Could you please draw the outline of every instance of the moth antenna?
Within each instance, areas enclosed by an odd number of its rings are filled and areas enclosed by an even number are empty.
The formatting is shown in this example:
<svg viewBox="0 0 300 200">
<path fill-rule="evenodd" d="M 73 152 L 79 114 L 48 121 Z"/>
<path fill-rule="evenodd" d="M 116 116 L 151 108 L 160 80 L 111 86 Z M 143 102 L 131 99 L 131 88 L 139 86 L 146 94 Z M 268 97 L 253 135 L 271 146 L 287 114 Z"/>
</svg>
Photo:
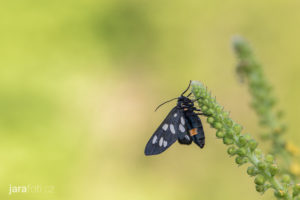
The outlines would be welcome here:
<svg viewBox="0 0 300 200">
<path fill-rule="evenodd" d="M 182 96 L 187 92 L 190 87 L 191 83 L 191 79 L 188 86 L 188 88 L 180 95 Z"/>
<path fill-rule="evenodd" d="M 174 98 L 169 100 L 165 102 L 164 102 L 158 106 L 155 110 L 156 111 L 163 105 L 177 99 L 179 98 Z"/>
<path fill-rule="evenodd" d="M 195 102 L 201 99 L 201 97 L 197 99 L 195 99 L 191 102 Z"/>
</svg>

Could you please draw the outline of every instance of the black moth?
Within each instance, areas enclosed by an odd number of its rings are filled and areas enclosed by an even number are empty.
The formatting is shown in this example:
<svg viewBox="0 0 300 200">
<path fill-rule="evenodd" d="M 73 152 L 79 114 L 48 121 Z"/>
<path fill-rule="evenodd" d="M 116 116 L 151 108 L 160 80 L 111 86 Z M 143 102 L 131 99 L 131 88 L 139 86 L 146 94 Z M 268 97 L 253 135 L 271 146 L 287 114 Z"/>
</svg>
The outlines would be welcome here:
<svg viewBox="0 0 300 200">
<path fill-rule="evenodd" d="M 162 105 L 173 100 L 178 99 L 177 104 L 170 112 L 152 136 L 148 142 L 145 148 L 145 156 L 159 154 L 163 152 L 173 144 L 177 139 L 180 144 L 191 145 L 192 141 L 196 144 L 201 148 L 203 148 L 205 144 L 205 137 L 202 124 L 200 119 L 198 115 L 202 115 L 203 114 L 196 111 L 202 111 L 195 108 L 194 103 L 198 99 L 194 100 L 189 99 L 190 94 L 184 97 L 184 95 L 190 87 L 191 81 L 188 88 L 182 93 L 180 97 L 172 99 L 158 106 L 156 110 Z"/>
</svg>

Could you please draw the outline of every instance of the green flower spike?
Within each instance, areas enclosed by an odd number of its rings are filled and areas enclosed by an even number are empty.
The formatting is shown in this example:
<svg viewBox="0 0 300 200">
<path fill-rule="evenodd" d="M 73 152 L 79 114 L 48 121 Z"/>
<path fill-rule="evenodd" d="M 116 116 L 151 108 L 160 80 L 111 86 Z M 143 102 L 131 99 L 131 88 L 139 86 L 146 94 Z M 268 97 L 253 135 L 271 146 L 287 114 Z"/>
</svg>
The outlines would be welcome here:
<svg viewBox="0 0 300 200">
<path fill-rule="evenodd" d="M 239 37 L 235 37 L 233 41 L 233 47 L 238 60 L 237 69 L 236 67 L 237 72 L 241 79 L 246 81 L 251 97 L 252 95 L 252 101 L 251 106 L 255 111 L 259 119 L 259 123 L 264 129 L 261 135 L 262 139 L 271 143 L 271 148 L 269 152 L 271 154 L 277 158 L 279 162 L 283 165 L 280 173 L 289 173 L 293 181 L 296 181 L 297 175 L 300 175 L 300 173 L 293 169 L 292 164 L 296 164 L 292 162 L 292 161 L 296 155 L 300 152 L 299 148 L 295 147 L 289 142 L 284 141 L 282 137 L 286 129 L 286 125 L 282 122 L 282 118 L 283 112 L 275 109 L 277 99 L 273 96 L 271 84 L 267 80 L 263 72 L 263 69 L 261 65 L 256 59 L 252 50 L 249 45 L 243 38 Z M 266 161 L 273 161 L 269 156 Z"/>
<path fill-rule="evenodd" d="M 256 185 L 256 190 L 262 193 L 271 187 L 274 191 L 274 195 L 279 199 L 285 199 L 289 200 L 296 199 L 300 193 L 300 186 L 298 185 L 290 184 L 290 176 L 284 176 L 280 179 L 274 176 L 278 173 L 278 168 L 274 160 L 273 156 L 269 154 L 265 156 L 259 148 L 256 141 L 252 138 L 250 134 L 241 134 L 242 126 L 232 120 L 227 112 L 217 103 L 215 98 L 212 97 L 210 93 L 204 85 L 197 81 L 192 81 L 192 92 L 195 98 L 198 99 L 198 104 L 205 116 L 208 117 L 207 121 L 213 128 L 217 130 L 216 133 L 217 138 L 222 139 L 225 145 L 230 145 L 227 152 L 230 156 L 236 156 L 235 161 L 238 165 L 249 163 L 250 165 L 247 170 L 247 173 L 251 176 L 255 176 L 254 182 Z"/>
</svg>

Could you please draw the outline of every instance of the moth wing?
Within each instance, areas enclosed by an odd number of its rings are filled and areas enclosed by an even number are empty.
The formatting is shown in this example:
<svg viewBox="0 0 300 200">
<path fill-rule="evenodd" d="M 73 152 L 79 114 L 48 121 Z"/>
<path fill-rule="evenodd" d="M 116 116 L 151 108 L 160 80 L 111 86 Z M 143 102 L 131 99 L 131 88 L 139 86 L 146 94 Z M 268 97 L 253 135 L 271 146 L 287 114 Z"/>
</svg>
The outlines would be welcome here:
<svg viewBox="0 0 300 200">
<path fill-rule="evenodd" d="M 179 127 L 180 121 L 183 116 L 183 112 L 176 107 L 174 107 L 169 113 L 165 119 L 160 125 L 151 137 L 148 142 L 145 148 L 145 155 L 154 155 L 159 154 L 163 152 L 168 148 L 177 140 L 179 131 Z"/>
<path fill-rule="evenodd" d="M 192 139 L 188 132 L 188 125 L 187 127 L 188 122 L 184 114 L 182 114 L 178 128 L 179 129 L 178 134 L 178 140 L 180 144 L 190 145 L 192 143 Z"/>
</svg>

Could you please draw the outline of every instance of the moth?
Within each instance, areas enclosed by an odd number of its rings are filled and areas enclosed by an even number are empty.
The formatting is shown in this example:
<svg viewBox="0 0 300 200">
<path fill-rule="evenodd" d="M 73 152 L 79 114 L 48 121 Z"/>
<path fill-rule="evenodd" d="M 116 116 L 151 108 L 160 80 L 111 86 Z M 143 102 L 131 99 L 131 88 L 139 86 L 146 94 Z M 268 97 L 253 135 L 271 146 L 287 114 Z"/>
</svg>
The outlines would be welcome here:
<svg viewBox="0 0 300 200">
<path fill-rule="evenodd" d="M 175 142 L 178 140 L 179 143 L 185 145 L 189 145 L 193 142 L 201 148 L 203 148 L 205 144 L 205 136 L 201 120 L 200 121 L 199 115 L 204 115 L 200 111 L 202 110 L 195 108 L 194 104 L 198 99 L 193 100 L 188 97 L 193 93 L 191 93 L 186 96 L 183 95 L 189 90 L 191 83 L 190 81 L 188 88 L 182 93 L 180 97 L 169 100 L 163 103 L 156 108 L 156 110 L 161 106 L 169 102 L 177 99 L 177 105 L 171 110 L 167 116 L 154 133 L 149 140 L 145 148 L 144 152 L 146 156 L 155 155 L 159 154 L 163 152 L 167 149 Z"/>
</svg>

